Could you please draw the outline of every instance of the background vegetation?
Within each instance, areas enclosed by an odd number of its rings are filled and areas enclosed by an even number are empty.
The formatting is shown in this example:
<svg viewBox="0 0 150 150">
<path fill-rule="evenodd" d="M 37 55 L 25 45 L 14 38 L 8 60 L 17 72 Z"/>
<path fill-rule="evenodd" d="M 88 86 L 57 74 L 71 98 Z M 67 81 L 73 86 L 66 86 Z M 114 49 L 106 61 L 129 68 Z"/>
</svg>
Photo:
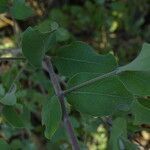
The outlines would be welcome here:
<svg viewBox="0 0 150 150">
<path fill-rule="evenodd" d="M 120 60 L 119 64 L 124 64 L 132 60 L 138 53 L 142 46 L 143 42 L 150 42 L 150 4 L 149 0 L 99 0 L 30 0 L 26 1 L 31 9 L 26 11 L 26 8 L 24 14 L 17 13 L 12 9 L 5 8 L 3 4 L 7 1 L 7 4 L 11 6 L 11 1 L 3 0 L 0 3 L 0 51 L 1 56 L 16 56 L 20 54 L 20 48 L 22 32 L 29 26 L 35 27 L 44 32 L 46 32 L 50 26 L 53 30 L 58 27 L 56 38 L 57 42 L 51 47 L 54 49 L 77 40 L 86 42 L 93 46 L 97 51 L 99 53 L 105 53 L 110 51 Z M 44 129 L 41 124 L 41 106 L 46 100 L 48 96 L 46 90 L 51 93 L 52 90 L 49 86 L 48 76 L 47 78 L 40 72 L 34 72 L 30 65 L 24 70 L 16 84 L 19 89 L 16 95 L 21 104 L 16 104 L 14 113 L 7 115 L 9 111 L 5 111 L 5 118 L 1 113 L 0 122 L 0 138 L 8 142 L 14 150 L 23 149 L 27 150 L 28 149 L 71 149 L 65 132 L 63 126 L 59 129 L 51 140 L 46 140 L 43 134 Z M 68 105 L 70 111 L 71 121 L 74 127 L 80 143 L 83 149 L 98 150 L 102 150 L 106 149 L 109 136 L 109 131 L 111 124 L 111 120 L 106 123 L 105 119 L 95 118 L 80 114 Z M 20 69 L 23 65 L 23 62 L 18 61 L 12 62 L 4 61 L 6 62 L 0 62 L 0 96 L 3 91 L 3 89 L 8 90 Z M 132 136 L 130 140 L 137 144 L 142 149 L 150 149 L 150 142 L 149 125 L 142 125 L 139 132 L 139 128 L 131 126 L 131 130 Z M 26 128 L 12 128 L 13 125 L 21 127 L 20 121 L 16 122 L 23 117 L 23 123 Z M 0 141 L 0 145 L 4 145 L 4 141 Z M 21 113 L 21 118 L 16 114 Z M 23 21 L 20 17 L 24 16 Z M 12 14 L 16 19 L 12 18 Z M 11 109 L 10 112 L 14 112 Z"/>
</svg>

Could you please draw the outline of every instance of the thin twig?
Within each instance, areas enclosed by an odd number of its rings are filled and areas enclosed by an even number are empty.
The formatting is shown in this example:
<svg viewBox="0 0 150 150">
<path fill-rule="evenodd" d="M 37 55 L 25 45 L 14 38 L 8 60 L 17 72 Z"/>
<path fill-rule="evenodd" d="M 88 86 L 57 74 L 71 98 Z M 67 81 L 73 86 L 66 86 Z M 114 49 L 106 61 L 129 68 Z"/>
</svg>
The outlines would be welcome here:
<svg viewBox="0 0 150 150">
<path fill-rule="evenodd" d="M 11 48 L 5 49 L 7 48 L 0 49 L 0 56 L 2 57 L 3 55 L 3 58 L 5 54 L 11 53 L 13 56 L 14 57 L 16 57 L 20 55 L 21 53 L 22 55 L 22 51 L 21 48 L 13 47 L 15 48 Z"/>
<path fill-rule="evenodd" d="M 69 119 L 69 114 L 68 116 L 67 110 L 65 104 L 65 98 L 62 90 L 59 83 L 58 78 L 54 71 L 52 63 L 50 59 L 51 58 L 47 56 L 46 55 L 45 60 L 44 62 L 47 68 L 51 81 L 55 91 L 55 93 L 59 100 L 60 101 L 63 115 L 63 121 L 65 126 L 71 142 L 73 150 L 78 150 L 80 149 L 78 143 L 77 139 L 74 132 L 72 125 Z"/>
<path fill-rule="evenodd" d="M 65 95 L 71 92 L 79 89 L 85 86 L 89 85 L 98 81 L 102 79 L 107 78 L 111 76 L 119 74 L 117 72 L 117 70 L 114 70 L 114 71 L 104 74 L 95 78 L 89 80 L 83 83 L 77 85 L 69 89 L 64 91 L 64 93 Z"/>
<path fill-rule="evenodd" d="M 1 56 L 0 61 L 7 61 L 20 60 L 26 60 L 26 58 L 22 57 L 2 57 Z"/>
</svg>

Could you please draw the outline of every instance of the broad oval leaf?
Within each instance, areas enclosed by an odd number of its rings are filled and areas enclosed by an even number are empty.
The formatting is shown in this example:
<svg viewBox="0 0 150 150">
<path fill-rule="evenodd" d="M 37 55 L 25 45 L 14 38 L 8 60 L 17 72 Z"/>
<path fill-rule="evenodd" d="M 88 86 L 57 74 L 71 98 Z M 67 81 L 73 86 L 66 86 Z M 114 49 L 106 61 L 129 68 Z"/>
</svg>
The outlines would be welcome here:
<svg viewBox="0 0 150 150">
<path fill-rule="evenodd" d="M 2 97 L 1 95 L 0 102 L 1 103 L 5 105 L 11 105 L 9 106 L 14 105 L 15 105 L 17 100 L 15 92 L 16 92 L 16 86 L 15 85 L 5 94 L 4 94 L 4 90 L 3 93 L 4 95 Z"/>
<path fill-rule="evenodd" d="M 122 138 L 123 144 L 124 144 L 124 148 L 127 150 L 138 150 L 138 146 L 132 142 L 132 141 L 125 138 Z"/>
<path fill-rule="evenodd" d="M 4 12 L 8 11 L 8 0 L 0 0 L 0 13 L 4 13 Z"/>
<path fill-rule="evenodd" d="M 22 51 L 24 55 L 28 60 L 31 64 L 37 68 L 41 68 L 42 66 L 42 61 L 44 57 L 46 52 L 52 47 L 55 42 L 55 31 L 46 33 L 42 33 L 36 29 L 30 27 L 28 28 L 27 28 L 23 35 L 22 42 Z"/>
<path fill-rule="evenodd" d="M 51 19 L 47 19 L 43 21 L 38 24 L 35 28 L 39 30 L 41 32 L 49 32 L 57 30 L 59 26 L 58 23 L 55 22 L 50 20 Z"/>
<path fill-rule="evenodd" d="M 150 71 L 150 44 L 146 43 L 144 43 L 142 49 L 140 53 L 135 60 L 134 60 L 130 63 L 124 66 L 118 68 L 118 72 L 129 71 Z"/>
<path fill-rule="evenodd" d="M 59 27 L 57 23 L 49 20 L 50 19 L 43 21 L 43 22 L 36 26 L 34 28 L 41 32 L 43 34 L 44 46 L 46 52 L 54 48 L 55 47 L 57 42 L 56 41 L 57 28 Z"/>
<path fill-rule="evenodd" d="M 72 92 L 67 95 L 68 102 L 72 105 L 78 110 L 83 113 L 84 113 L 95 116 L 102 116 L 111 115 L 115 112 L 119 110 L 121 110 L 125 111 L 129 109 L 133 99 L 133 96 L 128 92 L 124 86 L 117 77 L 113 76 L 115 77 L 110 77 L 96 82 L 92 84 L 82 87 L 82 88 Z M 85 82 L 85 80 L 88 80 L 92 78 L 93 76 L 93 74 L 81 73 L 72 78 L 69 83 L 69 88 L 70 88 L 76 84 L 77 85 L 82 82 Z"/>
<path fill-rule="evenodd" d="M 33 15 L 33 11 L 31 7 L 26 5 L 25 1 L 23 0 L 14 0 L 13 5 L 10 11 L 11 11 L 11 13 L 15 19 L 22 20 L 26 19 L 31 16 Z"/>
<path fill-rule="evenodd" d="M 141 104 L 136 100 L 135 102 L 134 100 L 134 102 L 131 109 L 132 113 L 134 117 L 134 124 L 150 124 L 150 109 L 146 107 Z"/>
<path fill-rule="evenodd" d="M 44 44 L 45 53 L 46 52 L 52 50 L 55 46 L 56 42 L 57 44 L 56 39 L 56 31 L 51 31 L 53 32 L 43 34 Z"/>
<path fill-rule="evenodd" d="M 40 68 L 42 65 L 42 61 L 44 57 L 45 52 L 44 49 L 44 43 L 42 35 L 38 30 L 35 30 L 30 27 L 28 28 L 27 28 L 23 35 L 22 44 L 22 49 L 24 56 L 28 59 L 31 64 L 38 68 Z"/>
<path fill-rule="evenodd" d="M 70 36 L 70 35 L 69 31 L 64 28 L 61 27 L 57 29 L 56 34 L 56 40 L 59 42 L 63 42 L 69 40 Z"/>
<path fill-rule="evenodd" d="M 17 99 L 15 93 L 6 93 L 6 95 L 1 99 L 0 100 L 1 103 L 5 105 L 12 105 L 16 104 Z"/>
<path fill-rule="evenodd" d="M 8 122 L 9 123 L 14 127 L 19 127 L 17 128 L 24 127 L 25 126 L 23 118 L 22 118 L 20 114 L 19 116 L 19 112 L 18 114 L 14 107 L 10 106 L 6 106 L 4 107 L 2 112 L 5 118 Z"/>
<path fill-rule="evenodd" d="M 52 98 L 45 103 L 42 109 L 42 124 L 45 125 L 45 137 L 49 139 L 53 136 L 60 124 L 62 116 L 61 108 L 58 98 L 55 96 L 52 97 Z"/>
<path fill-rule="evenodd" d="M 5 94 L 5 90 L 2 84 L 0 84 L 0 97 L 1 97 Z"/>
<path fill-rule="evenodd" d="M 122 137 L 125 138 L 127 138 L 127 124 L 125 119 L 123 118 L 118 118 L 113 121 L 113 125 L 112 127 L 110 139 L 109 144 L 109 148 L 112 150 L 119 150 L 121 149 L 120 144 L 124 144 L 119 142 L 123 142 L 121 141 L 120 141 Z"/>
<path fill-rule="evenodd" d="M 145 107 L 149 109 L 150 109 L 150 98 L 148 97 L 141 97 L 137 99 L 140 104 Z"/>
<path fill-rule="evenodd" d="M 142 96 L 150 96 L 150 72 L 138 71 L 132 71 L 134 72 L 126 71 L 128 72 L 124 72 L 119 75 L 120 78 L 128 90 L 135 95 Z"/>
<path fill-rule="evenodd" d="M 95 52 L 94 52 L 93 48 L 86 44 L 82 42 L 74 42 L 68 46 L 66 46 L 56 50 L 55 54 L 56 55 L 52 57 L 52 59 L 60 74 L 70 77 L 77 73 L 84 72 L 94 73 L 98 73 L 100 74 L 112 71 L 115 67 L 116 69 L 116 61 L 113 55 L 110 54 L 106 55 L 100 55 Z"/>
<path fill-rule="evenodd" d="M 11 150 L 11 149 L 8 143 L 7 143 L 3 140 L 1 138 L 0 143 L 0 149 L 3 150 Z"/>
</svg>

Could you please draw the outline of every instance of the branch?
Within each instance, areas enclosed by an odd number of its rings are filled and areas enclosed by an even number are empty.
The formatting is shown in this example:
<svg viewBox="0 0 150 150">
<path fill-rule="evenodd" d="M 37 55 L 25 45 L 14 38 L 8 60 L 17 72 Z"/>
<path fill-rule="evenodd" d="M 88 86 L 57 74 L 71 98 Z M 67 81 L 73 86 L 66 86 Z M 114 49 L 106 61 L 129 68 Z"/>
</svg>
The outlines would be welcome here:
<svg viewBox="0 0 150 150">
<path fill-rule="evenodd" d="M 71 141 L 73 150 L 78 150 L 80 149 L 78 143 L 77 139 L 74 132 L 72 125 L 69 119 L 69 114 L 68 116 L 67 110 L 65 104 L 65 98 L 62 90 L 59 83 L 57 76 L 54 71 L 53 66 L 51 62 L 50 57 L 46 56 L 45 59 L 44 64 L 46 65 L 43 67 L 46 67 L 48 71 L 51 81 L 55 91 L 55 93 L 58 98 L 60 102 L 63 115 L 63 121 L 65 125 L 67 132 L 69 136 L 70 140 Z"/>
<path fill-rule="evenodd" d="M 111 76 L 116 75 L 118 74 L 117 70 L 114 70 L 114 71 L 107 73 L 92 79 L 77 85 L 67 90 L 66 90 L 63 92 L 64 94 L 65 95 L 71 92 L 79 89 L 85 86 L 89 85 L 98 81 L 102 79 L 107 78 Z"/>
</svg>

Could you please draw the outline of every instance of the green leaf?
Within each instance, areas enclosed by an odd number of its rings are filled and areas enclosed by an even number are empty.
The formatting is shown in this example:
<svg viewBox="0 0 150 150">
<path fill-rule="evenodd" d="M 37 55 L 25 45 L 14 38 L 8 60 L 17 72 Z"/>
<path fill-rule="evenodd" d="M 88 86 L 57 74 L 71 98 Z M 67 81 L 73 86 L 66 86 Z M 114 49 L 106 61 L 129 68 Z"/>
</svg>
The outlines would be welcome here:
<svg viewBox="0 0 150 150">
<path fill-rule="evenodd" d="M 124 86 L 119 80 L 117 77 L 112 77 L 110 78 L 104 79 L 95 83 L 82 87 L 82 88 L 72 92 L 67 95 L 68 102 L 72 105 L 78 110 L 83 113 L 84 113 L 95 116 L 102 116 L 111 115 L 115 112 L 119 110 L 123 110 L 124 111 L 128 110 L 132 102 L 133 98 L 133 96 L 128 92 Z M 69 83 L 69 88 L 85 81 L 90 79 L 94 76 L 93 74 L 81 73 L 79 74 L 78 74 L 71 79 Z"/>
<path fill-rule="evenodd" d="M 22 50 L 24 55 L 28 60 L 31 64 L 38 68 L 40 68 L 42 65 L 42 61 L 44 57 L 45 53 L 44 46 L 44 42 L 42 34 L 37 30 L 33 30 L 30 26 L 29 28 L 27 28 L 23 35 L 22 44 Z"/>
<path fill-rule="evenodd" d="M 131 72 L 127 71 L 128 72 L 124 72 L 120 74 L 120 78 L 125 85 L 128 90 L 135 95 L 144 96 L 150 96 L 150 72 L 138 71 Z"/>
<path fill-rule="evenodd" d="M 145 108 L 146 107 L 150 109 L 150 98 L 146 97 L 141 97 L 137 99 L 140 104 L 141 102 L 141 106 L 142 104 Z"/>
<path fill-rule="evenodd" d="M 42 124 L 45 125 L 46 129 L 45 127 L 45 137 L 49 139 L 52 137 L 58 128 L 60 124 L 62 116 L 61 108 L 58 98 L 55 96 L 54 95 L 51 99 L 46 102 L 42 109 Z"/>
<path fill-rule="evenodd" d="M 64 28 L 58 28 L 56 32 L 56 40 L 59 42 L 63 42 L 69 40 L 70 36 L 70 33 L 68 32 L 69 31 Z"/>
<path fill-rule="evenodd" d="M 122 138 L 124 146 L 126 150 L 138 150 L 138 147 L 133 143 L 127 139 L 126 138 Z"/>
<path fill-rule="evenodd" d="M 50 32 L 58 29 L 59 25 L 54 21 L 49 20 L 51 19 L 47 19 L 37 25 L 35 28 L 37 29 L 41 32 Z"/>
<path fill-rule="evenodd" d="M 137 58 L 130 63 L 124 66 L 120 67 L 119 66 L 118 72 L 129 71 L 150 71 L 150 44 L 146 43 L 144 43 L 141 51 Z"/>
<path fill-rule="evenodd" d="M 5 106 L 3 110 L 3 114 L 5 118 L 12 126 L 20 128 L 20 127 L 24 127 L 25 125 L 23 119 L 20 114 L 16 111 L 14 107 L 10 106 Z"/>
<path fill-rule="evenodd" d="M 56 40 L 55 35 L 55 31 L 46 33 L 42 33 L 36 29 L 30 27 L 28 28 L 27 28 L 23 35 L 22 42 L 22 51 L 24 55 L 28 60 L 31 64 L 37 68 L 41 68 L 42 66 L 42 61 L 44 57 L 46 52 L 50 49 L 51 49 L 54 44 Z"/>
<path fill-rule="evenodd" d="M 0 0 L 0 13 L 3 13 L 7 11 L 8 9 L 8 0 Z"/>
<path fill-rule="evenodd" d="M 59 141 L 67 141 L 68 139 L 68 137 L 64 126 L 62 125 L 64 124 L 61 124 L 53 136 L 53 138 L 51 140 L 52 143 L 57 143 Z"/>
<path fill-rule="evenodd" d="M 122 137 L 127 138 L 127 133 L 126 129 L 127 131 L 127 127 L 126 120 L 123 118 L 118 118 L 114 120 L 113 123 L 111 134 L 109 144 L 110 149 L 113 150 L 120 150 L 120 148 L 123 143 L 120 142 L 122 142 L 121 139 Z"/>
<path fill-rule="evenodd" d="M 35 85 L 36 84 L 42 85 L 45 90 L 49 91 L 49 96 L 53 96 L 54 94 L 53 85 L 52 87 L 51 81 L 47 78 L 42 70 L 38 70 L 40 71 L 36 71 L 31 77 L 31 79 L 34 83 L 35 81 Z"/>
<path fill-rule="evenodd" d="M 57 44 L 56 37 L 56 31 L 52 31 L 51 33 L 47 33 L 46 35 L 46 32 L 43 36 L 45 37 L 43 37 L 44 41 L 44 44 L 45 52 L 52 50 L 55 46 L 56 42 Z"/>
<path fill-rule="evenodd" d="M 75 42 L 67 46 L 56 50 L 55 56 L 52 57 L 52 59 L 54 63 L 58 70 L 62 75 L 69 76 L 69 77 L 77 73 L 83 72 L 98 73 L 100 74 L 105 73 L 111 71 L 115 68 L 116 68 L 116 61 L 113 55 L 110 54 L 106 55 L 100 55 L 94 52 L 93 48 L 86 44 L 82 42 Z"/>
<path fill-rule="evenodd" d="M 0 100 L 1 103 L 5 105 L 12 105 L 16 104 L 16 100 L 17 101 L 15 93 L 6 93 L 6 95 L 1 99 Z"/>
<path fill-rule="evenodd" d="M 12 105 L 16 104 L 17 99 L 15 94 L 16 90 L 16 86 L 13 86 L 11 90 L 10 88 L 10 91 L 3 95 L 3 96 L 0 100 L 1 103 L 5 105 Z M 4 94 L 4 91 L 3 92 Z"/>
<path fill-rule="evenodd" d="M 0 143 L 0 149 L 3 150 L 10 150 L 10 146 L 3 140 L 1 138 Z"/>
<path fill-rule="evenodd" d="M 134 117 L 134 124 L 150 124 L 150 109 L 144 106 L 137 101 L 134 101 L 134 102 L 131 109 L 132 113 Z"/>
<path fill-rule="evenodd" d="M 79 128 L 80 126 L 79 122 L 78 121 L 75 117 L 71 116 L 70 119 L 71 122 L 73 127 L 75 128 Z"/>
<path fill-rule="evenodd" d="M 2 84 L 0 84 L 0 97 L 1 97 L 5 94 L 5 90 Z"/>
<path fill-rule="evenodd" d="M 15 19 L 22 20 L 28 19 L 27 18 L 32 16 L 33 15 L 33 11 L 31 7 L 26 5 L 25 1 L 23 0 L 14 0 L 14 1 L 13 5 L 11 9 L 11 13 Z"/>
<path fill-rule="evenodd" d="M 43 33 L 44 44 L 45 50 L 46 52 L 54 48 L 57 42 L 56 39 L 57 30 L 59 26 L 56 22 L 52 21 L 51 21 L 48 19 L 44 21 L 34 28 L 36 29 L 42 33 Z"/>
</svg>

